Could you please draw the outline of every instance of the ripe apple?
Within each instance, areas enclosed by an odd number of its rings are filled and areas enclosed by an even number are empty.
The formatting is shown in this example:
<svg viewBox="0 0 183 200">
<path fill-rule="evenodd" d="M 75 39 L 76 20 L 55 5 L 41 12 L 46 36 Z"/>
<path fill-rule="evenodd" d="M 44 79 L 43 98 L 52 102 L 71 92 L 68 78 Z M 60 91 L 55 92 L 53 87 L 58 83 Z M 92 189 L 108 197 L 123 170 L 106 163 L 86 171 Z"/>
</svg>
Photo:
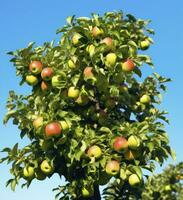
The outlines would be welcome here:
<svg viewBox="0 0 183 200">
<path fill-rule="evenodd" d="M 135 66 L 134 62 L 130 59 L 127 59 L 125 62 L 121 63 L 122 69 L 122 70 L 126 72 L 130 72 L 134 70 Z"/>
<path fill-rule="evenodd" d="M 65 130 L 68 130 L 70 128 L 67 122 L 63 120 L 61 121 L 60 122 L 63 132 Z"/>
<path fill-rule="evenodd" d="M 105 38 L 100 42 L 105 44 L 109 47 L 112 47 L 113 45 L 113 41 L 111 37 L 107 37 Z"/>
<path fill-rule="evenodd" d="M 149 40 L 147 39 L 144 40 L 140 42 L 140 46 L 141 50 L 145 50 L 149 48 L 150 44 Z"/>
<path fill-rule="evenodd" d="M 36 76 L 32 75 L 27 75 L 26 77 L 26 81 L 28 84 L 33 86 L 37 84 L 38 82 L 38 78 Z"/>
<path fill-rule="evenodd" d="M 41 73 L 41 75 L 42 79 L 48 81 L 46 80 L 50 80 L 53 75 L 53 69 L 49 67 L 45 68 L 44 68 Z"/>
<path fill-rule="evenodd" d="M 135 174 L 133 174 L 129 176 L 128 180 L 129 184 L 133 187 L 133 186 L 137 186 L 141 181 L 139 177 Z"/>
<path fill-rule="evenodd" d="M 140 103 L 146 104 L 150 103 L 151 99 L 149 95 L 145 94 L 140 98 Z"/>
<path fill-rule="evenodd" d="M 39 61 L 32 61 L 29 66 L 29 69 L 33 74 L 37 74 L 41 73 L 43 66 L 43 64 Z"/>
<path fill-rule="evenodd" d="M 116 151 L 120 151 L 126 149 L 128 147 L 128 143 L 126 139 L 124 138 L 125 137 L 119 136 L 115 138 L 113 144 L 113 146 Z"/>
<path fill-rule="evenodd" d="M 106 173 L 113 176 L 117 175 L 119 173 L 120 167 L 119 161 L 113 160 L 109 161 L 108 160 L 106 167 Z"/>
<path fill-rule="evenodd" d="M 48 175 L 50 175 L 54 170 L 54 166 L 46 160 L 42 161 L 42 162 L 40 166 L 41 171 L 45 174 Z"/>
<path fill-rule="evenodd" d="M 46 82 L 42 81 L 41 84 L 41 89 L 43 92 L 47 90 L 48 90 L 48 84 Z"/>
<path fill-rule="evenodd" d="M 107 66 L 113 66 L 117 63 L 116 62 L 117 57 L 115 53 L 108 53 L 106 57 L 106 62 Z"/>
<path fill-rule="evenodd" d="M 103 30 L 99 28 L 96 26 L 94 28 L 93 26 L 92 33 L 93 37 L 97 37 L 103 34 Z"/>
<path fill-rule="evenodd" d="M 82 190 L 82 195 L 84 198 L 88 198 L 94 195 L 94 192 L 92 188 L 89 188 L 89 189 L 85 187 L 83 187 Z"/>
<path fill-rule="evenodd" d="M 34 176 L 34 168 L 30 166 L 26 166 L 28 167 L 24 167 L 23 170 L 23 174 L 24 178 L 28 179 L 32 179 Z"/>
<path fill-rule="evenodd" d="M 136 136 L 131 135 L 128 139 L 128 145 L 130 149 L 137 149 L 140 145 L 140 139 Z"/>
<path fill-rule="evenodd" d="M 35 178 L 38 180 L 45 180 L 46 179 L 46 175 L 39 169 L 36 169 L 35 172 Z"/>
<path fill-rule="evenodd" d="M 52 123 L 48 123 L 45 128 L 45 133 L 47 137 L 54 136 L 59 136 L 61 134 L 62 130 L 62 128 L 59 122 L 50 122 Z"/>
<path fill-rule="evenodd" d="M 43 125 L 43 117 L 39 116 L 41 117 L 37 117 L 33 122 L 33 126 L 36 130 L 37 129 L 41 126 Z"/>
<path fill-rule="evenodd" d="M 87 154 L 90 158 L 95 157 L 93 158 L 97 158 L 101 157 L 102 153 L 102 151 L 100 147 L 96 145 L 91 146 L 88 150 L 87 153 Z"/>
<path fill-rule="evenodd" d="M 80 92 L 78 88 L 77 90 L 76 88 L 72 86 L 72 88 L 71 86 L 68 90 L 68 97 L 72 98 L 76 98 L 74 99 L 78 98 Z"/>
<path fill-rule="evenodd" d="M 81 37 L 81 35 L 77 33 L 75 33 L 72 38 L 72 43 L 75 45 L 79 44 L 79 40 Z"/>
<path fill-rule="evenodd" d="M 86 67 L 83 72 L 83 74 L 85 78 L 89 78 L 93 77 L 93 71 L 92 73 L 93 68 L 91 67 Z"/>
</svg>

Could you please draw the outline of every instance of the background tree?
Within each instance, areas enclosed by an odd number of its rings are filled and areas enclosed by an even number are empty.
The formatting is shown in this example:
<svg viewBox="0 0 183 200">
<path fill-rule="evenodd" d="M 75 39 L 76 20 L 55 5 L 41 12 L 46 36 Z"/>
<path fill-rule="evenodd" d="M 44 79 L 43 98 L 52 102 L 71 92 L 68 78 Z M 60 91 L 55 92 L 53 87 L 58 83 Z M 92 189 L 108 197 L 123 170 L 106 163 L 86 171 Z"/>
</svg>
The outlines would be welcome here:
<svg viewBox="0 0 183 200">
<path fill-rule="evenodd" d="M 29 186 L 33 180 L 42 180 L 56 173 L 65 178 L 66 184 L 55 189 L 59 199 L 101 199 L 99 185 L 105 185 L 109 182 L 113 182 L 123 189 L 124 199 L 128 199 L 129 194 L 133 196 L 138 196 L 137 190 L 144 185 L 143 177 L 148 176 L 144 170 L 154 171 L 156 162 L 162 164 L 169 155 L 174 155 L 169 145 L 168 137 L 163 123 L 168 121 L 165 116 L 167 112 L 159 110 L 157 106 L 161 101 L 161 92 L 166 90 L 165 83 L 171 80 L 154 73 L 144 79 L 140 79 L 142 75 L 142 67 L 148 65 L 153 66 L 151 58 L 143 52 L 154 42 L 149 36 L 155 32 L 148 28 L 149 20 L 137 19 L 131 15 L 123 16 L 123 12 L 108 12 L 102 17 L 92 13 L 92 18 L 81 17 L 77 19 L 73 16 L 67 18 L 67 24 L 56 32 L 62 34 L 58 44 L 49 41 L 42 46 L 34 47 L 34 43 L 30 43 L 26 48 L 8 53 L 14 57 L 10 60 L 15 64 L 17 76 L 21 77 L 20 85 L 27 82 L 32 88 L 32 93 L 28 95 L 17 95 L 11 90 L 7 103 L 8 112 L 4 119 L 4 124 L 11 118 L 20 130 L 20 138 L 26 137 L 30 138 L 30 144 L 20 149 L 17 142 L 13 148 L 6 148 L 2 151 L 8 155 L 0 160 L 11 163 L 10 173 L 14 176 L 6 183 L 14 190 L 21 178 L 26 179 L 22 186 Z"/>
</svg>

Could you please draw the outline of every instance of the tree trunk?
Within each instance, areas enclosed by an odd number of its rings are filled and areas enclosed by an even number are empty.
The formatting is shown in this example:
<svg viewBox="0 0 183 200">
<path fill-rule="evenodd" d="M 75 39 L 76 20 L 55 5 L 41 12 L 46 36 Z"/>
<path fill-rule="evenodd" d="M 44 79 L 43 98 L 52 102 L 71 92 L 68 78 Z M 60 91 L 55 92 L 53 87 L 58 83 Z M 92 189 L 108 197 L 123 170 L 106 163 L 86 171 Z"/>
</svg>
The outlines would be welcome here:
<svg viewBox="0 0 183 200">
<path fill-rule="evenodd" d="M 99 185 L 95 185 L 94 188 L 94 196 L 88 199 L 89 200 L 101 200 L 100 190 L 99 189 Z"/>
</svg>

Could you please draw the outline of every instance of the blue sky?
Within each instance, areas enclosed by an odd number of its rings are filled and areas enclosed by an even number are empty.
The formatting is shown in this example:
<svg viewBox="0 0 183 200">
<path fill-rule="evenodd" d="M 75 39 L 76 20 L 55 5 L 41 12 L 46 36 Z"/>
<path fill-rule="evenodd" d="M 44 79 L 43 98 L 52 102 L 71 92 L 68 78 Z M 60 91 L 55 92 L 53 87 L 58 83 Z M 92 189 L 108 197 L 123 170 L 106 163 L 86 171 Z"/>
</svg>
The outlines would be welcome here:
<svg viewBox="0 0 183 200">
<path fill-rule="evenodd" d="M 0 67 L 1 71 L 0 86 L 0 133 L 1 137 L 0 144 L 0 149 L 6 146 L 11 146 L 18 141 L 23 145 L 27 141 L 20 141 L 19 136 L 19 131 L 10 122 L 7 126 L 3 126 L 2 121 L 3 116 L 6 112 L 5 105 L 9 90 L 14 90 L 18 93 L 28 93 L 30 90 L 29 86 L 19 87 L 19 81 L 15 75 L 15 71 L 12 65 L 9 61 L 9 57 L 5 53 L 8 51 L 24 47 L 31 41 L 35 41 L 39 45 L 46 41 L 50 41 L 56 37 L 55 30 L 65 24 L 65 20 L 67 16 L 75 14 L 77 16 L 88 16 L 93 12 L 101 14 L 107 11 L 113 11 L 122 10 L 126 13 L 130 13 L 139 18 L 152 19 L 151 27 L 157 32 L 154 37 L 155 43 L 148 52 L 152 57 L 156 66 L 156 71 L 165 76 L 173 78 L 173 82 L 168 84 L 168 91 L 164 97 L 161 107 L 169 111 L 169 116 L 171 124 L 167 127 L 170 137 L 170 143 L 177 153 L 177 162 L 183 160 L 183 147 L 182 143 L 183 137 L 183 119 L 182 115 L 183 111 L 183 92 L 182 88 L 183 84 L 183 80 L 182 76 L 183 72 L 183 23 L 183 2 L 180 0 L 169 1 L 165 0 L 157 1 L 137 0 L 139 1 L 129 0 L 69 0 L 65 1 L 55 0 L 50 1 L 36 0 L 27 1 L 21 0 L 7 0 L 0 2 L 1 11 L 0 14 Z M 21 190 L 20 186 L 14 194 L 10 189 L 5 188 L 5 181 L 10 177 L 8 168 L 5 164 L 0 166 L 0 193 L 1 199 L 16 200 L 20 200 L 26 198 L 26 200 L 38 199 L 38 196 L 45 200 L 53 199 L 52 189 L 62 182 L 58 177 L 54 175 L 53 179 L 42 182 L 37 182 L 33 183 L 29 190 Z M 149 68 L 146 73 L 153 72 Z M 169 162 L 173 162 L 170 158 Z"/>
</svg>

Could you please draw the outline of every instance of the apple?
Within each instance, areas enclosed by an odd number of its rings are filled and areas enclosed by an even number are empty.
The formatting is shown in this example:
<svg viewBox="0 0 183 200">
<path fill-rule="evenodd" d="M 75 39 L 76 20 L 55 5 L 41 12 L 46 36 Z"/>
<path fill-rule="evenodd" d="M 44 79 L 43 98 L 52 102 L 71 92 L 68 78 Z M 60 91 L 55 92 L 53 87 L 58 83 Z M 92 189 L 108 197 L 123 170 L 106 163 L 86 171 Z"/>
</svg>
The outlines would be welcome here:
<svg viewBox="0 0 183 200">
<path fill-rule="evenodd" d="M 56 75 L 52 77 L 51 82 L 53 87 L 58 87 L 60 84 L 60 76 L 58 75 Z"/>
<path fill-rule="evenodd" d="M 73 60 L 70 59 L 68 62 L 68 65 L 70 69 L 72 69 L 76 68 L 76 65 Z"/>
<path fill-rule="evenodd" d="M 149 40 L 147 39 L 144 40 L 140 42 L 140 46 L 141 50 L 145 50 L 149 48 L 150 44 Z"/>
<path fill-rule="evenodd" d="M 65 130 L 68 130 L 70 128 L 67 122 L 63 120 L 61 121 L 60 122 L 63 132 Z"/>
<path fill-rule="evenodd" d="M 45 180 L 46 179 L 46 175 L 39 169 L 36 169 L 35 172 L 35 178 L 38 180 Z"/>
<path fill-rule="evenodd" d="M 129 184 L 133 187 L 133 186 L 137 186 L 141 181 L 139 177 L 138 178 L 137 174 L 131 174 L 128 179 Z"/>
<path fill-rule="evenodd" d="M 93 71 L 92 73 L 93 68 L 91 67 L 86 67 L 83 72 L 83 74 L 85 78 L 89 78 L 93 77 Z"/>
<path fill-rule="evenodd" d="M 41 90 L 44 91 L 48 90 L 48 84 L 46 82 L 42 81 L 41 84 Z"/>
<path fill-rule="evenodd" d="M 28 179 L 32 179 L 34 176 L 34 168 L 30 166 L 26 166 L 28 167 L 24 167 L 23 170 L 23 174 L 24 178 Z"/>
<path fill-rule="evenodd" d="M 104 38 L 101 42 L 101 43 L 105 44 L 109 47 L 112 47 L 113 46 L 113 42 L 112 38 L 108 37 Z"/>
<path fill-rule="evenodd" d="M 167 191 L 171 191 L 171 185 L 165 185 L 164 190 Z"/>
<path fill-rule="evenodd" d="M 26 77 L 26 81 L 28 84 L 33 86 L 37 84 L 38 82 L 38 78 L 36 76 L 32 75 L 27 75 Z"/>
<path fill-rule="evenodd" d="M 72 43 L 75 45 L 79 44 L 79 40 L 81 37 L 81 35 L 77 33 L 75 33 L 72 38 Z"/>
<path fill-rule="evenodd" d="M 128 139 L 128 145 L 130 149 L 137 149 L 140 145 L 140 139 L 136 136 L 131 135 Z"/>
<path fill-rule="evenodd" d="M 52 123 L 48 123 L 45 127 L 45 133 L 47 137 L 54 136 L 59 136 L 61 134 L 62 130 L 61 124 L 58 122 L 50 122 Z"/>
<path fill-rule="evenodd" d="M 94 28 L 93 26 L 92 33 L 93 37 L 97 37 L 103 34 L 103 30 L 99 28 L 96 26 Z"/>
<path fill-rule="evenodd" d="M 89 188 L 89 189 L 85 187 L 83 187 L 82 190 L 82 197 L 87 198 L 88 198 L 94 195 L 94 192 L 92 188 Z"/>
<path fill-rule="evenodd" d="M 68 90 L 68 97 L 72 98 L 76 98 L 74 99 L 78 98 L 80 92 L 79 89 L 74 88 L 76 87 L 71 86 Z"/>
<path fill-rule="evenodd" d="M 101 157 L 102 153 L 102 151 L 100 147 L 96 145 L 91 146 L 88 150 L 87 153 L 87 154 L 90 158 L 95 157 L 93 158 L 97 158 Z"/>
<path fill-rule="evenodd" d="M 140 103 L 146 104 L 150 103 L 151 99 L 149 95 L 145 94 L 140 98 Z"/>
<path fill-rule="evenodd" d="M 91 45 L 88 45 L 86 49 L 86 51 L 90 54 L 88 55 L 93 56 L 95 52 L 95 47 L 92 43 Z"/>
<path fill-rule="evenodd" d="M 137 153 L 133 151 L 128 149 L 128 150 L 125 151 L 124 155 L 125 159 L 131 161 L 129 160 L 134 160 L 137 156 L 138 154 Z"/>
<path fill-rule="evenodd" d="M 134 70 L 135 66 L 134 62 L 130 59 L 127 59 L 125 62 L 121 63 L 122 69 L 122 70 L 126 72 L 130 72 Z"/>
<path fill-rule="evenodd" d="M 40 166 L 41 171 L 45 174 L 47 175 L 51 175 L 49 174 L 53 173 L 54 169 L 54 167 L 51 163 L 46 160 L 42 161 L 42 162 Z"/>
<path fill-rule="evenodd" d="M 41 117 L 37 117 L 33 122 L 33 126 L 36 130 L 37 129 L 41 126 L 43 125 L 43 117 L 39 116 Z"/>
<path fill-rule="evenodd" d="M 108 160 L 106 167 L 106 173 L 113 176 L 117 175 L 119 173 L 120 167 L 119 161 L 113 160 L 109 161 Z"/>
<path fill-rule="evenodd" d="M 117 63 L 116 62 L 117 57 L 115 53 L 108 53 L 106 57 L 106 62 L 107 66 L 113 66 Z"/>
<path fill-rule="evenodd" d="M 128 143 L 126 139 L 124 137 L 120 136 L 119 136 L 115 138 L 113 143 L 113 147 L 116 151 L 120 151 L 126 149 L 128 147 Z"/>
<path fill-rule="evenodd" d="M 29 69 L 33 74 L 37 74 L 41 73 L 43 66 L 43 64 L 39 61 L 32 61 L 29 66 Z"/>
<path fill-rule="evenodd" d="M 119 90 L 121 93 L 128 92 L 128 86 L 125 84 L 123 84 L 119 86 Z"/>
<path fill-rule="evenodd" d="M 48 81 L 46 80 L 50 80 L 53 75 L 53 69 L 49 67 L 45 68 L 44 68 L 41 73 L 41 75 L 42 79 Z"/>
</svg>

